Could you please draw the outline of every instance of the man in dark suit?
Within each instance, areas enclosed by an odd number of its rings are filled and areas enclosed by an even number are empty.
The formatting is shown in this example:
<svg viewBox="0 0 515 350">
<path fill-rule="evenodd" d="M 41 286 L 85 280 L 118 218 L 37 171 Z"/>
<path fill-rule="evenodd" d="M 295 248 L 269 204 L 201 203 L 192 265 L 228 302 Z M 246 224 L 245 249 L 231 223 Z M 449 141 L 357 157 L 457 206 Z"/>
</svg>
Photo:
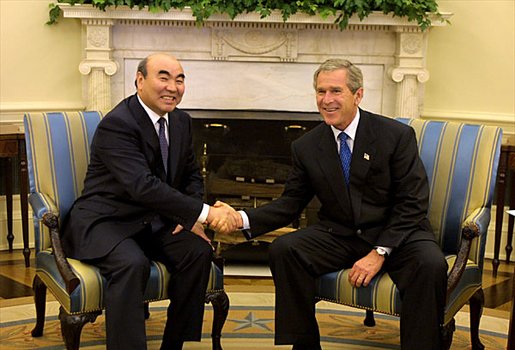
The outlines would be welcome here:
<svg viewBox="0 0 515 350">
<path fill-rule="evenodd" d="M 322 274 L 350 267 L 349 282 L 356 287 L 367 286 L 380 269 L 386 270 L 399 288 L 402 300 L 401 325 L 401 349 L 441 349 L 440 326 L 443 322 L 446 288 L 447 264 L 433 234 L 427 217 L 429 189 L 425 170 L 418 154 L 416 138 L 413 129 L 397 121 L 362 110 L 358 107 L 363 97 L 362 71 L 347 60 L 331 59 L 322 64 L 314 75 L 317 105 L 324 122 L 292 143 L 292 171 L 281 197 L 267 205 L 242 212 L 239 223 L 248 239 L 289 224 L 298 216 L 315 195 L 321 203 L 318 223 L 275 239 L 269 249 L 270 265 L 276 288 L 276 309 L 275 344 L 294 344 L 293 349 L 320 350 L 320 337 L 315 315 L 315 279 Z"/>
<path fill-rule="evenodd" d="M 66 221 L 63 239 L 64 248 L 68 256 L 97 266 L 107 281 L 105 292 L 107 348 L 113 350 L 146 349 L 143 296 L 150 269 L 149 258 L 163 262 L 171 273 L 169 288 L 170 304 L 161 348 L 169 350 L 182 349 L 183 341 L 200 341 L 205 297 L 213 251 L 202 224 L 216 218 L 222 224 L 231 219 L 229 207 L 211 207 L 203 203 L 203 180 L 193 152 L 191 116 L 176 108 L 185 92 L 183 67 L 175 58 L 166 54 L 152 54 L 139 64 L 136 79 L 137 94 L 125 99 L 102 119 L 92 141 L 90 162 L 85 180 L 83 193 L 75 203 Z"/>
</svg>

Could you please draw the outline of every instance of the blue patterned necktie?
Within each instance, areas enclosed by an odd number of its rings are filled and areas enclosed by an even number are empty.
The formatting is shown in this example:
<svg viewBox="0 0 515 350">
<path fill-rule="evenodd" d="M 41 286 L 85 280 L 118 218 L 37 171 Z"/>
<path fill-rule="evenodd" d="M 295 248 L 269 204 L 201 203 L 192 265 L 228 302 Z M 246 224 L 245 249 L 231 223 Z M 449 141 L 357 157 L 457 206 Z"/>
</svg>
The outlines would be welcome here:
<svg viewBox="0 0 515 350">
<path fill-rule="evenodd" d="M 158 121 L 159 125 L 159 142 L 161 151 L 162 159 L 165 170 L 165 172 L 167 172 L 168 164 L 168 142 L 167 142 L 165 130 L 166 126 L 166 122 L 165 118 L 161 117 Z"/>
<path fill-rule="evenodd" d="M 345 179 L 346 184 L 348 185 L 349 183 L 350 171 L 350 167 L 352 155 L 351 151 L 347 143 L 348 136 L 346 133 L 342 132 L 338 135 L 338 137 L 340 141 L 340 151 L 339 153 L 343 171 Z"/>
</svg>

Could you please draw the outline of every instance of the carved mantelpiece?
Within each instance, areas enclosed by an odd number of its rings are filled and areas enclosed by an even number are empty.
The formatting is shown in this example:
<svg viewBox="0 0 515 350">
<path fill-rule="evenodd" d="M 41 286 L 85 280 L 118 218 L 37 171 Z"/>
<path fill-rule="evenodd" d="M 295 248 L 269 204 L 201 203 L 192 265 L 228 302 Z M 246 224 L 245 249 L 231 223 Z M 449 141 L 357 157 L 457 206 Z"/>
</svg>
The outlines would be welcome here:
<svg viewBox="0 0 515 350">
<path fill-rule="evenodd" d="M 134 91 L 133 82 L 138 61 L 150 53 L 160 51 L 171 52 L 181 60 L 186 72 L 188 90 L 180 107 L 199 109 L 230 109 L 234 110 L 257 109 L 296 111 L 315 111 L 312 84 L 312 74 L 318 65 L 327 58 L 340 57 L 349 59 L 361 67 L 365 76 L 365 96 L 362 106 L 375 112 L 393 116 L 418 117 L 423 101 L 423 84 L 430 78 L 424 62 L 429 31 L 423 32 L 416 24 L 405 19 L 374 13 L 362 21 L 351 19 L 346 30 L 340 31 L 333 18 L 323 19 L 319 17 L 297 14 L 284 23 L 279 12 L 264 19 L 253 13 L 239 16 L 232 20 L 222 15 L 213 15 L 200 28 L 189 10 L 155 13 L 120 7 L 103 12 L 88 5 L 63 6 L 64 18 L 80 18 L 83 25 L 84 58 L 79 67 L 80 71 L 87 79 L 84 95 L 88 109 L 107 110 Z M 443 26 L 448 15 L 442 20 L 435 18 L 432 26 Z"/>
</svg>

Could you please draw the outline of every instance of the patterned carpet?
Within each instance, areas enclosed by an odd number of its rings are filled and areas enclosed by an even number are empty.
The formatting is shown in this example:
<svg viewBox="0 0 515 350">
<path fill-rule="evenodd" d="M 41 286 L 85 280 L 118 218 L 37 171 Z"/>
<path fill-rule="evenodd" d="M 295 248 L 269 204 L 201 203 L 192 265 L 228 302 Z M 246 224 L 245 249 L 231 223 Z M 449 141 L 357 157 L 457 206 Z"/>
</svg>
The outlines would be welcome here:
<svg viewBox="0 0 515 350">
<path fill-rule="evenodd" d="M 362 325 L 364 311 L 328 303 L 320 302 L 317 306 L 317 317 L 320 326 L 323 350 L 352 349 L 399 349 L 399 324 L 397 318 L 383 315 L 376 315 L 376 327 L 369 328 Z M 249 350 L 290 349 L 290 346 L 273 346 L 273 321 L 273 293 L 229 293 L 231 306 L 228 318 L 223 330 L 222 344 L 225 350 Z M 35 313 L 33 305 L 29 304 L 5 307 L 0 310 L 0 346 L 1 350 L 20 349 L 40 349 L 51 350 L 64 349 L 57 317 L 58 306 L 56 302 L 48 302 L 44 336 L 40 338 L 32 338 L 29 333 L 34 324 Z M 508 320 L 504 318 L 497 318 L 484 314 L 481 324 L 481 339 L 488 350 L 506 349 Z M 150 305 L 151 316 L 147 323 L 147 336 L 149 340 L 149 349 L 159 349 L 161 335 L 165 320 L 167 302 L 155 302 Z M 105 349 L 104 317 L 100 316 L 95 323 L 86 325 L 82 333 L 81 349 Z M 466 312 L 460 312 L 457 317 L 457 328 L 451 350 L 469 349 L 468 315 Z M 211 349 L 210 333 L 212 310 L 209 305 L 206 310 L 203 340 L 199 343 L 186 343 L 185 350 L 204 350 Z"/>
</svg>

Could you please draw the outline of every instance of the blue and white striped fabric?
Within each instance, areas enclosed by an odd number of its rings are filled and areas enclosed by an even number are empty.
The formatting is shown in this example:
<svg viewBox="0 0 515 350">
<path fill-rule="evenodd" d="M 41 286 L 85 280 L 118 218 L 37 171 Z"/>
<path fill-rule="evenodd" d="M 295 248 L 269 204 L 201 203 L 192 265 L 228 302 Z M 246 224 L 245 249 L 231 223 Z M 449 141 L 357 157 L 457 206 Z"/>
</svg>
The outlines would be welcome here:
<svg viewBox="0 0 515 350">
<path fill-rule="evenodd" d="M 102 117 L 99 112 L 56 112 L 52 113 L 33 113 L 25 115 L 24 120 L 30 188 L 30 202 L 34 210 L 39 210 L 35 213 L 40 218 L 47 210 L 63 216 L 67 214 L 75 200 L 81 193 L 89 159 L 89 150 L 91 141 L 96 128 Z M 50 241 L 48 235 L 43 236 L 36 234 L 36 252 L 50 247 Z"/>
<path fill-rule="evenodd" d="M 473 243 L 465 271 L 457 287 L 448 298 L 445 321 L 447 323 L 481 286 L 483 263 L 488 225 L 490 221 L 490 210 L 495 184 L 501 146 L 502 132 L 498 127 L 450 122 L 428 121 L 413 119 L 397 118 L 400 122 L 410 125 L 416 132 L 419 148 L 419 153 L 426 169 L 430 186 L 430 207 L 428 215 L 438 241 L 446 257 L 450 271 L 458 253 L 461 237 L 461 229 L 468 223 L 474 223 L 480 228 L 480 235 Z M 386 273 L 379 273 L 366 288 L 355 288 L 350 285 L 347 278 L 349 270 L 343 270 L 321 276 L 318 281 L 317 298 L 387 314 L 400 315 L 401 302 L 398 290 Z"/>
<path fill-rule="evenodd" d="M 103 288 L 105 281 L 96 268 L 73 259 L 67 259 L 81 284 L 71 293 L 67 293 L 64 283 L 55 263 L 48 229 L 43 225 L 42 218 L 45 213 L 52 212 L 62 218 L 67 214 L 75 200 L 82 191 L 90 155 L 90 145 L 96 128 L 102 117 L 100 111 L 84 112 L 26 113 L 24 119 L 30 187 L 29 201 L 34 213 L 34 226 L 36 250 L 36 272 L 69 314 L 101 310 L 103 306 Z M 164 265 L 153 261 L 145 295 L 147 301 L 159 300 L 167 298 L 167 287 L 170 276 Z M 207 291 L 223 290 L 223 272 L 213 263 Z"/>
</svg>

